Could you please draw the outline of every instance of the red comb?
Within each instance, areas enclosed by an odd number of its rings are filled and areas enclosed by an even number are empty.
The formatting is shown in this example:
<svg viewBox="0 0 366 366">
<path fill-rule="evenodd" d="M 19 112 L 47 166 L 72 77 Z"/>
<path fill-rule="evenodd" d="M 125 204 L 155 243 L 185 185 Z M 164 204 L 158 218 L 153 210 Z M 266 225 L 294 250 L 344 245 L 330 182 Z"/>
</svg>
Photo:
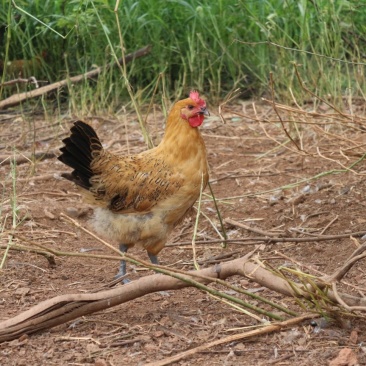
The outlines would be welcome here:
<svg viewBox="0 0 366 366">
<path fill-rule="evenodd" d="M 192 90 L 189 95 L 190 98 L 199 105 L 201 106 L 205 106 L 206 104 L 206 102 L 202 99 L 200 97 L 198 92 L 194 90 Z"/>
</svg>

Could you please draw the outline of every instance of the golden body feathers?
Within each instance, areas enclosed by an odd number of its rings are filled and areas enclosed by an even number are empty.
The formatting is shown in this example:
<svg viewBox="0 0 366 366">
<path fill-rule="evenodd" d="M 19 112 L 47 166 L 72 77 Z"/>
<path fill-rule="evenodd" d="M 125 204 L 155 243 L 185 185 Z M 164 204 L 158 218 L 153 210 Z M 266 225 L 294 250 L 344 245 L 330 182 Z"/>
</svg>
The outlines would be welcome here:
<svg viewBox="0 0 366 366">
<path fill-rule="evenodd" d="M 158 254 L 165 244 L 171 231 L 193 205 L 207 184 L 209 177 L 205 145 L 198 128 L 207 112 L 205 103 L 198 96 L 191 93 L 190 97 L 175 104 L 168 117 L 165 134 L 161 142 L 157 147 L 132 156 L 119 156 L 104 150 L 94 130 L 84 122 L 78 121 L 71 130 L 71 136 L 64 140 L 65 146 L 60 150 L 64 153 L 58 159 L 75 169 L 73 172 L 64 176 L 84 188 L 86 200 L 95 206 L 95 213 L 92 223 L 97 232 L 129 247 L 140 244 L 152 255 Z"/>
</svg>

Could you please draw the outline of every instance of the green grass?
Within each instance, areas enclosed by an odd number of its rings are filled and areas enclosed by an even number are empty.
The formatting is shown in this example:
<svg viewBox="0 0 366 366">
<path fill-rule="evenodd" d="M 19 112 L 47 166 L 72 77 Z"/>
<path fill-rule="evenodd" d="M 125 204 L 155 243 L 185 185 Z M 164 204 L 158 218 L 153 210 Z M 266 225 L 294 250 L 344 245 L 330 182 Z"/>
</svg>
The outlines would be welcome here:
<svg viewBox="0 0 366 366">
<path fill-rule="evenodd" d="M 351 62 L 364 62 L 366 20 L 365 1 L 327 0 L 220 0 L 216 1 L 206 0 L 125 0 L 120 2 L 118 12 L 121 34 L 118 29 L 114 10 L 115 0 L 100 0 L 68 1 L 63 0 L 33 1 L 17 0 L 15 9 L 10 0 L 0 0 L 0 59 L 29 59 L 46 49 L 47 57 L 40 78 L 54 81 L 90 70 L 95 65 L 103 65 L 113 60 L 114 55 L 121 56 L 121 35 L 126 54 L 148 44 L 153 46 L 152 53 L 128 66 L 127 77 L 135 94 L 144 94 L 144 102 L 150 97 L 160 75 L 163 74 L 164 87 L 169 97 L 176 98 L 186 95 L 189 89 L 196 88 L 207 93 L 211 100 L 215 101 L 239 86 L 246 97 L 260 95 L 269 91 L 269 73 L 273 72 L 277 97 L 284 101 L 290 100 L 290 88 L 299 102 L 310 97 L 302 90 L 296 77 L 293 62 L 299 64 L 299 71 L 306 85 L 317 94 L 329 97 L 339 105 L 342 95 L 360 96 L 365 87 L 364 74 L 365 64 L 356 65 Z M 96 81 L 89 81 L 79 86 L 73 86 L 72 96 L 74 100 L 71 106 L 87 111 L 118 108 L 128 95 L 124 78 L 116 68 L 106 73 Z M 159 83 L 158 92 L 162 92 L 163 84 Z"/>
</svg>

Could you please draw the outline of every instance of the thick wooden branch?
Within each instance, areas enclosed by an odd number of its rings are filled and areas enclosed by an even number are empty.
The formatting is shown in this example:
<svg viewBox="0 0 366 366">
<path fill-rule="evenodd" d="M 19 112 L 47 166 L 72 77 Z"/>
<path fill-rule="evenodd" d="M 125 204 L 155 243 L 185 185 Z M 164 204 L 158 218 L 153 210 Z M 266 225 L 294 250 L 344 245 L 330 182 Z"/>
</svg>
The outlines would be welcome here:
<svg viewBox="0 0 366 366">
<path fill-rule="evenodd" d="M 25 100 L 43 95 L 53 90 L 66 86 L 71 83 L 77 83 L 89 78 L 96 77 L 105 70 L 123 63 L 122 57 L 118 62 L 113 62 L 107 65 L 106 68 L 102 67 L 99 67 L 90 71 L 86 73 L 69 78 L 63 80 L 31 91 L 17 94 L 13 95 L 6 99 L 0 101 L 0 110 L 8 108 L 19 104 Z M 128 63 L 137 58 L 142 57 L 150 53 L 151 49 L 150 44 L 130 54 L 126 55 L 124 59 L 125 63 Z"/>
<path fill-rule="evenodd" d="M 115 306 L 124 303 L 153 292 L 172 290 L 179 289 L 190 285 L 185 282 L 179 281 L 172 277 L 156 274 L 157 275 L 146 276 L 130 283 L 110 290 L 87 294 L 70 294 L 58 296 L 42 302 L 17 316 L 0 323 L 0 342 L 14 339 L 24 334 L 30 334 L 41 330 L 50 328 L 88 314 Z M 237 264 L 231 267 L 227 265 L 223 266 L 218 274 L 214 267 L 195 272 L 195 273 L 213 278 L 224 278 L 237 274 L 240 267 L 238 261 Z M 203 283 L 211 282 L 204 280 L 197 280 Z"/>
<path fill-rule="evenodd" d="M 58 296 L 42 302 L 26 311 L 14 317 L 0 323 L 0 342 L 12 340 L 17 338 L 24 334 L 30 334 L 59 325 L 83 316 L 121 304 L 154 292 L 180 289 L 192 285 L 185 282 L 166 275 L 156 274 L 143 277 L 126 285 L 97 293 L 81 294 L 69 294 Z M 283 279 L 244 257 L 212 267 L 198 271 L 188 272 L 186 278 L 189 280 L 193 279 L 199 283 L 207 284 L 218 278 L 223 279 L 236 275 L 248 277 L 268 288 L 285 295 L 310 298 L 309 289 L 295 293 L 289 284 Z M 351 306 L 365 306 L 365 302 L 362 298 L 344 294 L 336 294 Z M 337 303 L 337 297 L 330 289 L 327 294 L 329 299 Z M 194 274 L 208 277 L 211 279 L 195 278 Z"/>
</svg>

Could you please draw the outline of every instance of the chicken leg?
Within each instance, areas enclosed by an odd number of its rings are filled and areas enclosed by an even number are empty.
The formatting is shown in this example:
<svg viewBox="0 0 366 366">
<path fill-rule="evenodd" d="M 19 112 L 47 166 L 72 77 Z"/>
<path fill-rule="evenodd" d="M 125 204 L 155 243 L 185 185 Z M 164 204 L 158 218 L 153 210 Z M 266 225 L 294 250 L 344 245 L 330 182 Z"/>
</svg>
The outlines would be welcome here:
<svg viewBox="0 0 366 366">
<path fill-rule="evenodd" d="M 115 280 L 123 277 L 126 275 L 126 262 L 125 260 L 121 260 L 120 264 L 119 271 L 115 276 L 114 278 Z M 155 255 L 151 253 L 148 252 L 149 260 L 150 258 L 151 263 L 155 265 L 159 265 L 159 261 L 157 255 Z M 128 249 L 128 246 L 124 244 L 120 244 L 119 246 L 119 250 L 123 253 L 127 253 Z M 122 281 L 125 284 L 132 282 L 127 278 L 123 278 Z"/>
<path fill-rule="evenodd" d="M 126 262 L 125 260 L 121 260 L 120 264 L 119 271 L 115 276 L 114 278 L 115 280 L 123 277 L 126 275 Z M 120 244 L 119 246 L 119 250 L 123 253 L 127 253 L 128 248 L 129 247 L 124 244 Z M 121 279 L 124 284 L 131 282 L 128 278 Z"/>
<path fill-rule="evenodd" d="M 150 258 L 151 263 L 155 265 L 159 265 L 159 261 L 157 255 L 154 255 L 148 252 L 149 260 Z"/>
</svg>

